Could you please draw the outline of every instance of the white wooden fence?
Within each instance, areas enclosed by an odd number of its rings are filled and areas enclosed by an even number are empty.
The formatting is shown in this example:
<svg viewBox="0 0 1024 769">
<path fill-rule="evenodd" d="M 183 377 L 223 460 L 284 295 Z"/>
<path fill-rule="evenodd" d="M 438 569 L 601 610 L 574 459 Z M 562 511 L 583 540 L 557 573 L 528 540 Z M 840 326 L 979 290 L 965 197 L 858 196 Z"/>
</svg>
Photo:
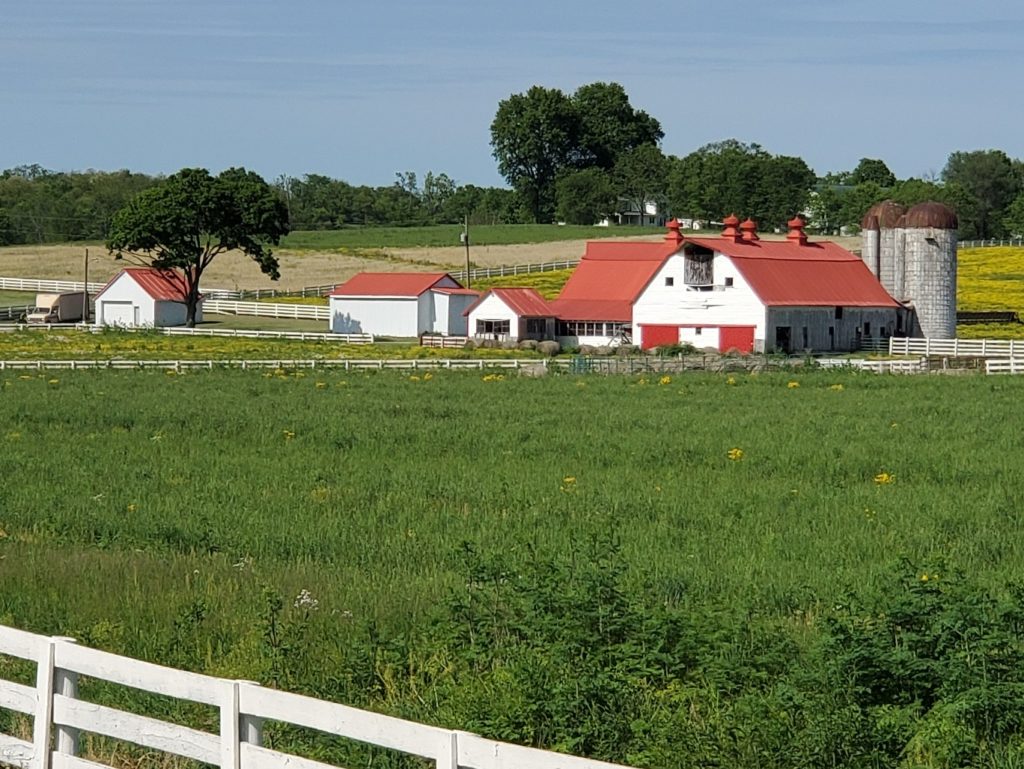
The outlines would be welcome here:
<svg viewBox="0 0 1024 769">
<path fill-rule="evenodd" d="M 35 686 L 0 679 L 0 707 L 32 717 L 32 741 L 0 733 L 0 763 L 25 769 L 96 769 L 107 765 L 78 757 L 82 732 L 102 735 L 158 751 L 226 769 L 273 769 L 286 766 L 295 769 L 328 769 L 328 764 L 262 746 L 262 724 L 266 720 L 302 727 L 427 759 L 442 769 L 616 769 L 617 765 L 498 742 L 465 732 L 444 729 L 263 687 L 251 682 L 223 679 L 169 668 L 77 645 L 72 639 L 40 636 L 0 625 L 0 653 L 36 664 Z M 79 675 L 185 701 L 209 705 L 219 711 L 219 730 L 214 734 L 79 699 Z"/>
<path fill-rule="evenodd" d="M 0 277 L 0 289 L 18 291 L 56 293 L 77 291 L 81 292 L 86 290 L 84 282 L 56 280 L 48 280 Z M 98 292 L 104 287 L 105 283 L 88 283 L 88 292 L 93 293 Z"/>
<path fill-rule="evenodd" d="M 982 358 L 995 357 L 1024 357 L 1024 340 L 960 339 L 940 339 L 891 337 L 889 343 L 889 354 L 894 355 L 915 355 L 957 357 L 978 357 Z"/>
<path fill-rule="evenodd" d="M 328 307 L 309 305 L 279 303 L 234 301 L 215 299 L 207 299 L 203 305 L 203 311 L 213 313 L 280 318 L 301 319 L 328 321 L 330 317 L 330 311 Z"/>
<path fill-rule="evenodd" d="M 238 368 L 253 369 L 372 370 L 472 370 L 537 368 L 552 369 L 571 367 L 572 360 L 544 359 L 307 359 L 273 359 L 251 360 L 244 359 L 144 360 L 107 359 L 88 360 L 80 359 L 56 360 L 0 360 L 0 371 L 21 370 L 138 369 L 159 369 L 181 371 L 192 369 Z"/>
<path fill-rule="evenodd" d="M 819 367 L 827 369 L 837 369 L 850 368 L 877 373 L 904 374 L 911 374 L 926 373 L 928 369 L 928 359 L 923 357 L 915 360 L 872 360 L 849 358 L 823 358 L 816 361 Z"/>
<path fill-rule="evenodd" d="M 33 305 L 26 305 L 22 306 L 10 306 L 0 307 L 0 318 L 5 319 L 12 319 L 16 320 L 21 318 L 33 309 Z"/>
<path fill-rule="evenodd" d="M 985 360 L 986 374 L 999 374 L 1003 373 L 1010 374 L 1024 374 L 1024 358 L 990 359 Z"/>
<path fill-rule="evenodd" d="M 157 328 L 158 333 L 173 336 L 200 336 L 285 339 L 307 341 L 324 341 L 348 344 L 373 344 L 375 339 L 373 334 L 350 334 L 332 333 L 275 331 L 232 329 L 213 329 L 177 327 Z"/>
<path fill-rule="evenodd" d="M 469 278 L 473 280 L 481 278 L 485 278 L 553 271 L 574 268 L 579 264 L 579 260 L 562 260 L 560 261 L 501 266 L 488 268 L 478 268 L 469 270 Z M 452 277 L 458 280 L 466 280 L 466 270 L 448 272 Z"/>
<path fill-rule="evenodd" d="M 449 336 L 434 334 L 425 334 L 420 337 L 419 346 L 437 348 L 455 348 L 462 349 L 468 342 L 470 337 L 464 336 Z"/>
</svg>

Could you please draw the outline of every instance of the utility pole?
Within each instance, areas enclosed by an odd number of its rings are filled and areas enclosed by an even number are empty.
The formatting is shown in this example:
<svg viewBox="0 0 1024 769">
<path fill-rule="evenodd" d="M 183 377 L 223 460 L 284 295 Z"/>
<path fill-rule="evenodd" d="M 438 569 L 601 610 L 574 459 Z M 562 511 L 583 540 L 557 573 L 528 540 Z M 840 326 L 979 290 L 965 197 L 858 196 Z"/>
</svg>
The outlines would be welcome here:
<svg viewBox="0 0 1024 769">
<path fill-rule="evenodd" d="M 470 248 L 469 225 L 469 219 L 467 213 L 464 218 L 464 230 L 460 238 L 464 244 L 465 248 L 466 261 L 465 276 L 465 284 L 466 288 L 471 288 L 470 259 Z"/>
<path fill-rule="evenodd" d="M 89 249 L 85 248 L 84 271 L 84 296 L 83 319 L 84 323 L 88 325 L 89 319 L 89 290 L 88 285 L 89 269 Z"/>
</svg>

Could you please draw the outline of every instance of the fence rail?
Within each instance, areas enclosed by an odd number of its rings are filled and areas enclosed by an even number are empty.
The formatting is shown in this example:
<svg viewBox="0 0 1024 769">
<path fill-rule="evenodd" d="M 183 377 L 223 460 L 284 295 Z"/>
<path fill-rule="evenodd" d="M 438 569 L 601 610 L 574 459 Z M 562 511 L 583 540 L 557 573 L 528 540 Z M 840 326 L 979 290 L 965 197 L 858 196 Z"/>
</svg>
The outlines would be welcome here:
<svg viewBox="0 0 1024 769">
<path fill-rule="evenodd" d="M 330 320 L 330 308 L 310 305 L 258 302 L 249 302 L 214 299 L 207 299 L 203 305 L 203 311 L 212 313 L 281 318 L 319 320 L 326 321 Z"/>
<path fill-rule="evenodd" d="M 560 261 L 501 266 L 488 268 L 477 268 L 469 270 L 469 278 L 473 280 L 483 278 L 498 277 L 560 270 L 574 268 L 579 264 L 579 260 L 562 260 Z M 448 272 L 452 277 L 458 280 L 465 280 L 467 274 L 465 270 Z"/>
<path fill-rule="evenodd" d="M 251 338 L 285 339 L 305 341 L 324 341 L 359 345 L 373 344 L 375 340 L 374 334 L 358 334 L 276 331 L 233 329 L 208 329 L 200 328 L 168 327 L 155 330 L 159 333 L 171 336 L 201 336 Z"/>
<path fill-rule="evenodd" d="M 0 653 L 27 661 L 37 666 L 34 687 L 0 679 L 0 707 L 32 717 L 32 740 L 0 733 L 0 763 L 26 769 L 69 769 L 107 766 L 78 758 L 82 732 L 101 734 L 164 753 L 228 769 L 269 769 L 276 766 L 327 767 L 324 763 L 262 746 L 262 724 L 266 720 L 302 727 L 427 759 L 439 769 L 623 769 L 617 765 L 494 741 L 466 732 L 449 730 L 259 686 L 252 682 L 225 679 L 174 669 L 77 645 L 73 639 L 37 635 L 0 625 Z M 203 731 L 83 700 L 79 695 L 80 675 L 218 709 L 218 733 Z"/>
<path fill-rule="evenodd" d="M 21 318 L 33 309 L 33 305 L 27 305 L 23 306 L 10 306 L 0 307 L 0 318 L 17 320 Z"/>
<path fill-rule="evenodd" d="M 0 289 L 18 291 L 55 293 L 76 291 L 81 292 L 86 290 L 86 284 L 82 282 L 58 280 L 34 279 L 0 277 Z M 99 292 L 106 283 L 94 283 L 90 282 L 87 289 L 91 293 Z"/>
<path fill-rule="evenodd" d="M 1024 374 L 1024 358 L 1008 358 L 1004 359 L 987 359 L 985 362 L 986 374 L 999 374 L 1003 373 L 1016 375 L 1020 374 Z"/>
<path fill-rule="evenodd" d="M 1024 357 L 1024 340 L 962 339 L 939 339 L 891 337 L 889 343 L 889 354 L 894 355 L 911 355 L 988 358 L 993 357 Z"/>
<path fill-rule="evenodd" d="M 469 337 L 463 336 L 449 336 L 433 334 L 425 334 L 420 337 L 419 342 L 420 346 L 435 348 L 452 348 L 463 349 L 469 340 Z"/>
<path fill-rule="evenodd" d="M 265 369 L 384 370 L 472 370 L 541 368 L 545 369 L 570 368 L 570 361 L 545 359 L 289 359 L 280 358 L 255 360 L 241 359 L 137 360 L 117 359 L 13 360 L 0 360 L 0 370 L 59 370 L 114 369 L 124 370 L 157 369 L 180 371 L 194 369 L 238 368 L 243 369 Z"/>
<path fill-rule="evenodd" d="M 980 240 L 958 241 L 958 248 L 981 248 L 988 247 L 1011 246 L 1020 247 L 1024 246 L 1024 239 L 1018 238 L 1013 238 L 1009 239 L 1000 239 Z"/>
</svg>

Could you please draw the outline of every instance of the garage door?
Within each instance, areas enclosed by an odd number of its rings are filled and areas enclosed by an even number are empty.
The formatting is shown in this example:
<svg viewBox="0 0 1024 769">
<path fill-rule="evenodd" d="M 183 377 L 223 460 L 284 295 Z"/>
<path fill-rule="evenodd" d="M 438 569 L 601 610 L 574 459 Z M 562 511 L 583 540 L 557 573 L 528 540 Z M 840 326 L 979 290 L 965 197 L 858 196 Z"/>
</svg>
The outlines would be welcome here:
<svg viewBox="0 0 1024 769">
<path fill-rule="evenodd" d="M 651 349 L 663 345 L 678 344 L 680 339 L 679 331 L 679 327 L 674 325 L 641 325 L 641 347 L 644 349 Z"/>
<path fill-rule="evenodd" d="M 132 302 L 102 302 L 102 323 L 108 325 L 129 327 L 135 325 L 135 317 L 134 306 Z"/>
<path fill-rule="evenodd" d="M 719 349 L 722 353 L 734 349 L 744 354 L 753 352 L 754 342 L 754 334 L 755 328 L 752 326 L 738 326 L 734 327 L 721 327 L 720 332 Z"/>
</svg>

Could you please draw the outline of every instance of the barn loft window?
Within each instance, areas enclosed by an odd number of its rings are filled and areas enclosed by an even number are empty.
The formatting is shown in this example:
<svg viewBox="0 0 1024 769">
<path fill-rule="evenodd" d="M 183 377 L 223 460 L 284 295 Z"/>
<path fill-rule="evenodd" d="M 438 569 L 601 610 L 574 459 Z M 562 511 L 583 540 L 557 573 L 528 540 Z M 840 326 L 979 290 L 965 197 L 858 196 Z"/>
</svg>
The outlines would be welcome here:
<svg viewBox="0 0 1024 769">
<path fill-rule="evenodd" d="M 665 286 L 670 287 L 674 286 L 674 277 L 665 277 Z"/>
<path fill-rule="evenodd" d="M 713 251 L 693 244 L 687 246 L 684 252 L 684 284 L 688 286 L 710 286 L 713 282 Z"/>
<path fill-rule="evenodd" d="M 727 287 L 732 287 L 734 284 L 734 279 L 731 277 L 728 277 L 724 278 L 724 285 Z"/>
<path fill-rule="evenodd" d="M 843 318 L 843 307 L 839 306 L 836 306 L 834 316 L 837 321 Z"/>
</svg>

